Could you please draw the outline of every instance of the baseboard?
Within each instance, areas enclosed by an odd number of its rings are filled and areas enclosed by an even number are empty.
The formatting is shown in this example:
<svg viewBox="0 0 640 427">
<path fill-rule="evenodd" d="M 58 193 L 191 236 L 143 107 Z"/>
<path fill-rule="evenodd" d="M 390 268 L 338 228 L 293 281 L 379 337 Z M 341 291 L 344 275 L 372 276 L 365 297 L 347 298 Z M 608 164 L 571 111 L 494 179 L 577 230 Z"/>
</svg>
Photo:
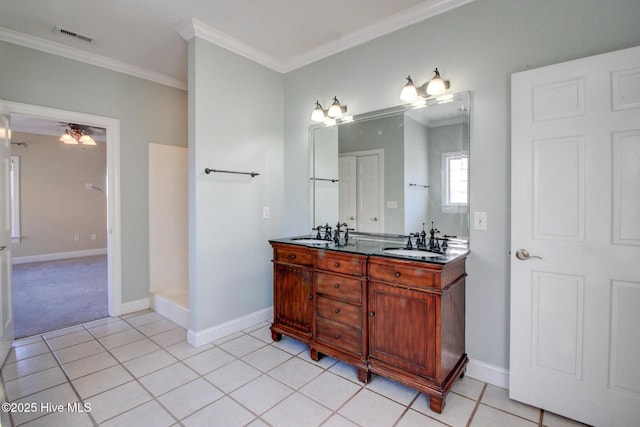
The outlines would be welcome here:
<svg viewBox="0 0 640 427">
<path fill-rule="evenodd" d="M 272 319 L 273 313 L 273 307 L 269 307 L 262 310 L 257 311 L 212 327 L 205 330 L 196 332 L 190 329 L 187 335 L 187 339 L 188 343 L 196 347 L 212 342 L 224 337 L 243 330 L 260 322 Z"/>
<path fill-rule="evenodd" d="M 467 365 L 466 375 L 472 378 L 503 388 L 508 389 L 509 385 L 509 371 L 503 368 L 476 360 L 470 359 Z"/>
<path fill-rule="evenodd" d="M 16 257 L 12 258 L 12 264 L 19 264 L 37 262 L 52 261 L 66 259 L 107 254 L 107 248 L 101 248 L 95 249 L 77 251 L 53 253 L 29 256 Z"/>
<path fill-rule="evenodd" d="M 152 294 L 151 297 L 151 308 L 157 312 L 170 320 L 186 329 L 189 329 L 189 309 L 186 308 L 174 302 L 169 298 L 162 295 Z"/>
<path fill-rule="evenodd" d="M 119 315 L 124 315 L 135 312 L 145 310 L 150 308 L 150 298 L 144 298 L 139 300 L 127 302 L 121 304 L 121 314 Z"/>
</svg>

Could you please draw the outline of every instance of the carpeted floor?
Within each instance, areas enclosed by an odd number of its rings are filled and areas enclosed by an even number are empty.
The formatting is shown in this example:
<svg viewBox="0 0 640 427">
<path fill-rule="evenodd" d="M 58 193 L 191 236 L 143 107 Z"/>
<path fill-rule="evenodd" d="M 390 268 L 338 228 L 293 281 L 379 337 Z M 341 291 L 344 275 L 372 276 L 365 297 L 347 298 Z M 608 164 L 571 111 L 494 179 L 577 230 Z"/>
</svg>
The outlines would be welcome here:
<svg viewBox="0 0 640 427">
<path fill-rule="evenodd" d="M 15 332 L 15 337 L 20 338 L 34 335 L 108 316 L 107 269 L 107 255 L 85 257 L 53 261 L 19 264 L 13 265 L 13 305 Z"/>
</svg>

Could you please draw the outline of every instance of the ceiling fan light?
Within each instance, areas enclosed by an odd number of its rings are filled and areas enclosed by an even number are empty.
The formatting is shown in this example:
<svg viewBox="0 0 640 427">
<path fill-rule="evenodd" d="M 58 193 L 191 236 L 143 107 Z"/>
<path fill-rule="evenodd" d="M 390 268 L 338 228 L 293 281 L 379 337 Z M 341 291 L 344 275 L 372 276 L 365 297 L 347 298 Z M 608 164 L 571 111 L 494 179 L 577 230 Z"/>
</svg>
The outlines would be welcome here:
<svg viewBox="0 0 640 427">
<path fill-rule="evenodd" d="M 67 144 L 78 144 L 78 142 L 72 135 L 67 132 L 65 132 L 60 138 L 59 140 L 64 143 Z"/>
<path fill-rule="evenodd" d="M 333 97 L 334 101 L 330 107 L 327 114 L 330 118 L 338 118 L 342 116 L 343 112 L 343 108 L 336 96 Z"/>
<path fill-rule="evenodd" d="M 439 72 L 437 68 L 434 70 L 435 74 L 434 77 L 430 80 L 427 86 L 426 90 L 427 94 L 433 96 L 437 96 L 443 93 L 446 89 L 446 85 L 444 81 L 441 77 Z"/>
<path fill-rule="evenodd" d="M 91 136 L 87 134 L 84 134 L 80 137 L 79 142 L 85 145 L 96 145 L 96 143 Z"/>
<path fill-rule="evenodd" d="M 405 102 L 411 102 L 415 100 L 418 96 L 416 88 L 410 76 L 407 77 L 407 82 L 401 91 L 400 99 Z"/>
</svg>

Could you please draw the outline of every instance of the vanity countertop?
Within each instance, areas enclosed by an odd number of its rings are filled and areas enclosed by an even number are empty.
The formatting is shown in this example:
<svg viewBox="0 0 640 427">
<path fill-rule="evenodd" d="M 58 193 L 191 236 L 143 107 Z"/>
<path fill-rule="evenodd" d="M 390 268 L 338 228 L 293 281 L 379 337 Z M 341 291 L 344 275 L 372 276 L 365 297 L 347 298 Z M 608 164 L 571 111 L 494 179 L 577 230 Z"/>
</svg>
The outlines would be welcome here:
<svg viewBox="0 0 640 427">
<path fill-rule="evenodd" d="M 428 252 L 423 252 L 414 248 L 411 252 L 420 255 L 424 253 L 425 256 L 413 256 L 390 253 L 384 250 L 392 248 L 397 249 L 405 249 L 407 237 L 382 235 L 378 236 L 369 234 L 361 235 L 353 233 L 350 238 L 348 244 L 337 245 L 332 241 L 324 241 L 320 243 L 312 243 L 309 241 L 314 240 L 314 235 L 299 236 L 275 239 L 270 239 L 269 242 L 297 245 L 318 249 L 323 249 L 341 252 L 372 256 L 377 256 L 421 262 L 436 264 L 446 264 L 469 254 L 468 245 L 455 242 L 449 242 L 449 246 L 444 254 L 439 254 L 436 256 L 427 256 Z"/>
</svg>

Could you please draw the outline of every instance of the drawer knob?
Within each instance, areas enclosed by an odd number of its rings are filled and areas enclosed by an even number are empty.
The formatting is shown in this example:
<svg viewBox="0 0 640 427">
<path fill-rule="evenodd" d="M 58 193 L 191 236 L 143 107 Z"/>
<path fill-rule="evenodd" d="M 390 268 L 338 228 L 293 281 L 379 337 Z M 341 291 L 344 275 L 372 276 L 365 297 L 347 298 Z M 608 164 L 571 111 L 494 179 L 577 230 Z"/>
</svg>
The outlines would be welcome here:
<svg viewBox="0 0 640 427">
<path fill-rule="evenodd" d="M 313 300 L 313 295 L 309 295 L 308 298 L 309 300 Z"/>
<path fill-rule="evenodd" d="M 401 273 L 400 272 L 396 272 L 395 275 L 395 277 L 400 277 L 401 275 Z"/>
<path fill-rule="evenodd" d="M 337 262 L 333 265 L 337 268 L 340 266 L 340 263 Z"/>
<path fill-rule="evenodd" d="M 336 333 L 335 336 L 336 339 L 339 339 L 340 337 L 340 335 Z"/>
<path fill-rule="evenodd" d="M 367 314 L 371 317 L 374 317 L 375 315 L 375 313 L 374 312 L 370 312 Z"/>
<path fill-rule="evenodd" d="M 335 312 L 337 315 L 340 311 L 340 309 L 336 308 L 335 311 Z"/>
<path fill-rule="evenodd" d="M 290 259 L 295 259 L 296 257 L 296 255 L 290 255 Z"/>
<path fill-rule="evenodd" d="M 336 283 L 334 286 L 334 288 L 338 289 L 340 287 L 339 283 Z"/>
</svg>

